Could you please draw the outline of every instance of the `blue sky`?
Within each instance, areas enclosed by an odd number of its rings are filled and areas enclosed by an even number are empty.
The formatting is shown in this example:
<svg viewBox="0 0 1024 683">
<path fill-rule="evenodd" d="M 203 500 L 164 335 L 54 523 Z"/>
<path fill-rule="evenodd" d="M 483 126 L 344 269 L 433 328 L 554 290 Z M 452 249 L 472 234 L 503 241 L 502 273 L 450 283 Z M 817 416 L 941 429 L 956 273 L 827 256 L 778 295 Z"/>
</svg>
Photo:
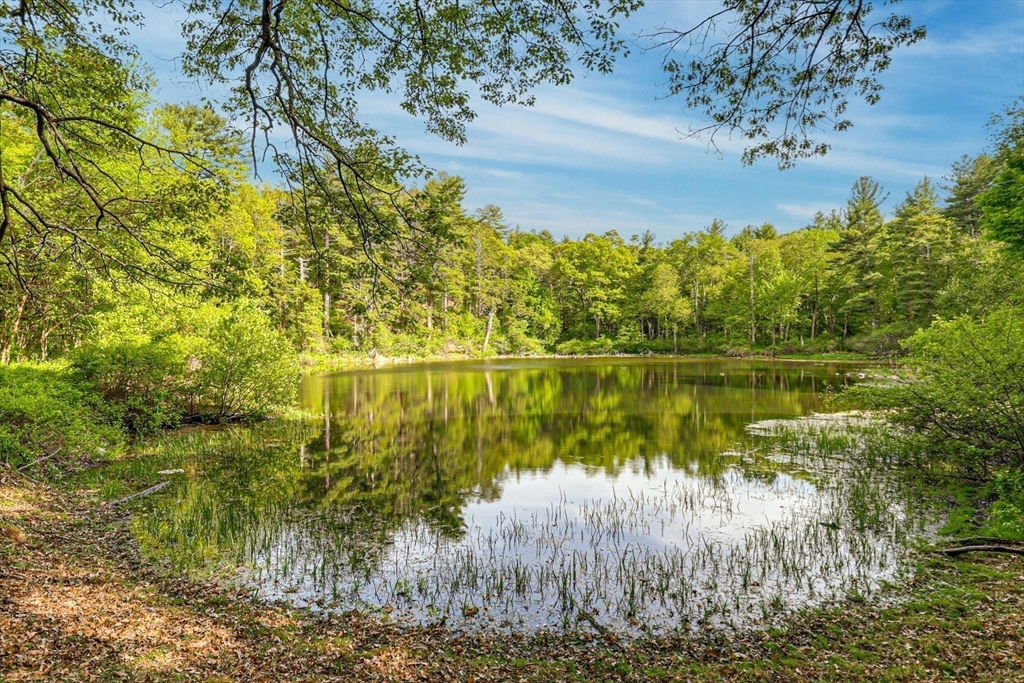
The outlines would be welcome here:
<svg viewBox="0 0 1024 683">
<path fill-rule="evenodd" d="M 851 106 L 852 131 L 821 135 L 834 146 L 825 158 L 797 162 L 797 168 L 780 172 L 769 159 L 747 168 L 740 163 L 741 141 L 724 143 L 721 157 L 706 149 L 706 143 L 684 138 L 679 132 L 701 122 L 694 112 L 684 110 L 680 101 L 663 97 L 660 55 L 636 50 L 610 75 L 587 74 L 568 86 L 540 88 L 533 108 L 477 106 L 478 119 L 468 127 L 468 144 L 457 146 L 426 134 L 422 122 L 403 113 L 389 97 L 368 97 L 361 105 L 361 118 L 391 135 L 431 167 L 464 177 L 468 187 L 467 210 L 493 203 L 501 207 L 508 222 L 527 230 L 549 229 L 554 235 L 575 237 L 616 228 L 624 237 L 650 229 L 663 242 L 704 227 L 717 217 L 726 221 L 731 232 L 768 221 L 784 232 L 805 225 L 816 211 L 842 207 L 856 178 L 870 174 L 890 191 L 890 210 L 925 174 L 939 181 L 959 156 L 981 152 L 990 132 L 983 127 L 991 115 L 1024 94 L 1024 0 L 908 0 L 897 7 L 928 27 L 928 39 L 896 53 L 891 68 L 881 76 L 886 89 L 879 104 L 872 107 L 861 103 Z M 197 100 L 201 93 L 175 73 L 172 59 L 181 42 L 175 38 L 177 21 L 154 7 L 139 37 L 143 56 L 160 80 L 159 98 L 175 101 Z M 626 35 L 663 24 L 681 28 L 715 10 L 714 0 L 648 0 L 647 5 L 622 26 Z"/>
</svg>

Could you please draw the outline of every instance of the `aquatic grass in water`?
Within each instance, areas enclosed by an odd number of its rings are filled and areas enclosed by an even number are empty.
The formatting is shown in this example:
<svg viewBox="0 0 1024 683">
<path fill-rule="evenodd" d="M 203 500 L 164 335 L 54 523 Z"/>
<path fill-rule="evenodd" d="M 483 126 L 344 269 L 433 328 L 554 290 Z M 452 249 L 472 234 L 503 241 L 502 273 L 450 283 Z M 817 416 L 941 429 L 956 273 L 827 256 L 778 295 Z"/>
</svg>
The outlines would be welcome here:
<svg viewBox="0 0 1024 683">
<path fill-rule="evenodd" d="M 505 362 L 503 367 L 344 374 L 322 382 L 309 406 L 324 408 L 324 423 L 235 429 L 169 442 L 148 460 L 157 468 L 172 463 L 185 471 L 136 523 L 135 531 L 145 551 L 178 567 L 218 571 L 263 597 L 324 610 L 365 609 L 412 623 L 442 622 L 454 628 L 555 629 L 605 627 L 627 633 L 661 633 L 749 625 L 799 608 L 867 596 L 904 577 L 909 544 L 921 526 L 898 482 L 887 476 L 865 436 L 886 426 L 851 415 L 804 417 L 834 372 L 752 364 L 664 363 L 521 365 Z"/>
</svg>

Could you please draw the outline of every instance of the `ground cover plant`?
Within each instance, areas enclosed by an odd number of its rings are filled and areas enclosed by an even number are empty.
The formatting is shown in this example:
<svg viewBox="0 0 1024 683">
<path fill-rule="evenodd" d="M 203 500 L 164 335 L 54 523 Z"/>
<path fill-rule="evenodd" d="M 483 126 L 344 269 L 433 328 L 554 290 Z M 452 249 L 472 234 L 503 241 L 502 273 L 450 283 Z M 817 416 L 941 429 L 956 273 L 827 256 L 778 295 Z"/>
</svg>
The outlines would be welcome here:
<svg viewBox="0 0 1024 683">
<path fill-rule="evenodd" d="M 31 476 L 60 474 L 91 462 L 107 460 L 125 447 L 125 436 L 118 427 L 105 421 L 103 404 L 96 395 L 74 381 L 66 365 L 62 363 L 39 364 L 0 365 L 0 460 L 6 469 L 22 471 Z"/>
</svg>

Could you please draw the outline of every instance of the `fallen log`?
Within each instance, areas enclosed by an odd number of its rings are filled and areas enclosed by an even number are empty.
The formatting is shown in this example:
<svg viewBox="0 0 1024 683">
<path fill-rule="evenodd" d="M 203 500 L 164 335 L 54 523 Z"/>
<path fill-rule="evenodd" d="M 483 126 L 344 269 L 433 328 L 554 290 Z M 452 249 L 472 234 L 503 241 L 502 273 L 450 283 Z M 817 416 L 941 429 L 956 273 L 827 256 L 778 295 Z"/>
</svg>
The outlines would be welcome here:
<svg viewBox="0 0 1024 683">
<path fill-rule="evenodd" d="M 107 507 L 115 507 L 135 499 L 149 495 L 158 491 L 169 484 L 169 481 L 164 481 L 142 491 L 125 497 L 107 504 Z"/>
<path fill-rule="evenodd" d="M 1003 545 L 971 545 L 953 548 L 941 549 L 937 551 L 951 557 L 955 557 L 972 552 L 990 552 L 1003 553 L 1021 556 L 1024 556 L 1024 548 L 1018 547 L 1011 547 Z"/>
<path fill-rule="evenodd" d="M 589 624 L 599 633 L 604 637 L 608 637 L 610 633 L 609 629 L 604 626 L 591 614 L 584 609 L 579 609 L 577 612 L 577 619 L 581 621 L 585 621 Z"/>
<path fill-rule="evenodd" d="M 996 537 L 977 536 L 946 541 L 951 545 L 960 546 L 989 545 L 1016 546 L 1024 546 L 1024 541 Z"/>
</svg>

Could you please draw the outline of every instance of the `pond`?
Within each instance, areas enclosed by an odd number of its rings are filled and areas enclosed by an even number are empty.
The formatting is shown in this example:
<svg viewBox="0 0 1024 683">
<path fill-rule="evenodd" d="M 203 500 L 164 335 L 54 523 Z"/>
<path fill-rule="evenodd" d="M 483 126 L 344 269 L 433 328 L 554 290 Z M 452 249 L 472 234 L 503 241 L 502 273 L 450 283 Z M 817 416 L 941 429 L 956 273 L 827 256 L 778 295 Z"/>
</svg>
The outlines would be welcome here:
<svg viewBox="0 0 1024 683">
<path fill-rule="evenodd" d="M 872 368 L 853 364 L 732 360 L 604 358 L 436 363 L 330 374 L 305 378 L 299 393 L 313 420 L 191 433 L 167 439 L 155 452 L 125 465 L 141 475 L 172 482 L 135 519 L 133 530 L 145 554 L 174 566 L 213 573 L 264 598 L 322 610 L 368 610 L 409 624 L 442 623 L 457 629 L 614 629 L 626 633 L 663 633 L 747 626 L 804 607 L 865 597 L 902 577 L 909 542 L 921 529 L 891 480 L 870 462 L 864 432 L 885 428 L 860 417 L 818 415 L 827 393 L 870 376 Z"/>
</svg>

